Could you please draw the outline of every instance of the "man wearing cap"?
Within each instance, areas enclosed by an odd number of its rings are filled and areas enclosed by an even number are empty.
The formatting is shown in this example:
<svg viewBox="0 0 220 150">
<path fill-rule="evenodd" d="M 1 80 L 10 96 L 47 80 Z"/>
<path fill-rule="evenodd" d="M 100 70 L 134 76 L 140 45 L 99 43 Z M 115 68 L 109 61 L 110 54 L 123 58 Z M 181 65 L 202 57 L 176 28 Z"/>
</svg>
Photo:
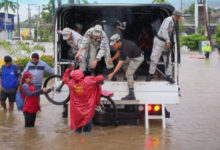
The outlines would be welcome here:
<svg viewBox="0 0 220 150">
<path fill-rule="evenodd" d="M 98 62 L 99 61 L 100 61 L 103 56 L 105 57 L 105 61 L 107 69 L 110 70 L 114 67 L 112 62 L 109 64 L 108 62 L 111 58 L 109 45 L 108 40 L 108 39 L 105 32 L 103 30 L 101 25 L 96 25 L 96 26 L 89 29 L 87 31 L 84 35 L 79 49 L 75 58 L 78 58 L 81 54 L 83 49 L 85 49 L 85 54 L 89 53 L 89 62 L 88 67 L 92 74 L 94 74 L 94 69 L 95 69 Z M 85 56 L 86 58 L 88 57 L 86 56 Z"/>
<path fill-rule="evenodd" d="M 110 46 L 111 44 L 116 51 L 117 49 L 117 52 L 113 58 L 109 61 L 113 61 L 118 58 L 120 58 L 119 59 L 118 63 L 113 72 L 108 75 L 108 79 L 111 80 L 111 79 L 120 69 L 125 61 L 126 59 L 128 62 L 128 66 L 126 72 L 126 77 L 128 82 L 129 94 L 121 99 L 124 100 L 134 100 L 136 99 L 134 93 L 134 81 L 133 76 L 135 72 L 140 65 L 144 60 L 144 57 L 140 48 L 132 41 L 127 40 L 123 39 L 120 39 L 120 35 L 118 34 L 114 34 L 110 39 Z"/>
<path fill-rule="evenodd" d="M 168 81 L 171 83 L 175 83 L 175 82 L 172 77 L 172 67 L 170 62 L 169 55 L 166 55 L 167 53 L 169 54 L 171 49 L 171 42 L 174 42 L 170 39 L 173 38 L 175 29 L 175 22 L 179 20 L 180 19 L 182 14 L 181 13 L 180 11 L 175 10 L 173 13 L 173 15 L 166 18 L 164 20 L 162 23 L 158 32 L 154 39 L 152 52 L 151 57 L 150 67 L 149 71 L 149 75 L 147 75 L 146 80 L 147 81 L 151 81 L 152 78 L 157 66 L 157 64 L 162 54 L 164 53 L 163 58 L 165 65 L 165 73 L 167 77 L 167 81 Z M 166 54 L 165 53 L 166 51 Z"/>
<path fill-rule="evenodd" d="M 63 38 L 63 40 L 66 40 L 68 44 L 69 44 L 72 49 L 72 54 L 76 53 L 78 50 L 80 46 L 82 39 L 82 35 L 75 31 L 67 27 L 65 28 L 61 31 L 58 30 L 58 32 L 57 30 L 58 34 L 62 34 Z M 81 57 L 82 63 L 80 63 L 80 68 L 82 71 L 86 71 L 86 57 L 84 57 L 85 53 L 84 55 L 84 50 L 81 54 L 80 59 Z M 72 59 L 74 59 L 74 57 L 75 56 L 70 56 L 73 57 Z M 87 54 L 86 55 L 87 57 Z"/>
</svg>

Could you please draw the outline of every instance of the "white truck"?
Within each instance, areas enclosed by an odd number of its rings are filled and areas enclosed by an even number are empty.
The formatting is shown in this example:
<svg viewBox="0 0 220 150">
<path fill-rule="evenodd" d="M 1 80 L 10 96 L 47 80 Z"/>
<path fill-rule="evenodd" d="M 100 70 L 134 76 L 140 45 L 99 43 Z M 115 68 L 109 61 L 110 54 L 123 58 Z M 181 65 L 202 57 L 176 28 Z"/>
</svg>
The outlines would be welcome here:
<svg viewBox="0 0 220 150">
<path fill-rule="evenodd" d="M 165 110 L 165 106 L 171 104 L 179 104 L 179 76 L 180 52 L 179 44 L 178 23 L 175 28 L 176 33 L 174 38 L 175 40 L 175 45 L 170 56 L 172 61 L 173 71 L 173 77 L 176 82 L 172 85 L 163 79 L 164 73 L 164 62 L 159 62 L 155 78 L 150 82 L 146 82 L 145 78 L 148 72 L 149 66 L 149 58 L 150 52 L 145 54 L 146 59 L 136 72 L 137 79 L 135 80 L 134 89 L 136 100 L 122 100 L 120 99 L 128 93 L 127 82 L 124 78 L 123 70 L 116 75 L 118 81 L 105 81 L 102 87 L 104 89 L 114 93 L 112 99 L 116 107 L 117 116 L 114 118 L 115 124 L 139 124 L 139 120 L 145 116 L 145 127 L 149 129 L 149 119 L 162 119 L 162 127 L 165 128 L 166 126 L 165 120 L 166 116 Z M 138 44 L 141 35 L 144 28 L 147 28 L 151 33 L 153 38 L 157 32 L 163 19 L 171 15 L 174 9 L 172 5 L 162 4 L 117 4 L 99 5 L 101 4 L 83 5 L 68 4 L 66 5 L 62 5 L 57 11 L 55 17 L 55 30 L 61 30 L 66 27 L 73 29 L 76 23 L 81 23 L 83 26 L 83 32 L 96 24 L 101 24 L 103 27 L 105 32 L 109 34 L 114 28 L 115 21 L 119 21 L 123 22 L 123 31 L 122 29 L 123 38 L 132 40 Z M 70 59 L 68 56 L 68 51 L 70 48 L 67 43 L 63 40 L 61 35 L 55 34 L 54 45 L 55 67 L 55 72 L 62 75 L 67 67 L 68 62 L 64 62 L 60 60 Z M 113 106 L 104 99 L 101 100 L 104 107 L 109 107 L 108 112 L 106 110 L 106 114 L 101 113 L 97 113 L 94 118 L 94 123 L 101 125 L 109 125 L 108 119 L 112 112 Z M 106 77 L 104 60 L 102 60 L 97 67 L 97 72 L 102 74 Z M 148 44 L 153 39 L 143 42 Z M 62 95 L 57 94 L 56 97 L 62 97 Z M 152 52 L 152 49 L 148 50 Z"/>
</svg>

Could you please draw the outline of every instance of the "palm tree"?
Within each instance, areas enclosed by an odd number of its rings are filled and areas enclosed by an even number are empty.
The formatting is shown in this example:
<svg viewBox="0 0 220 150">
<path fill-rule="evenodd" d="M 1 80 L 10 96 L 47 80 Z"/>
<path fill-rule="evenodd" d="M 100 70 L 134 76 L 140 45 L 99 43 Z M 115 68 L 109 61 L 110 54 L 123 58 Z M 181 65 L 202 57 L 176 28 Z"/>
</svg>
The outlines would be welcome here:
<svg viewBox="0 0 220 150">
<path fill-rule="evenodd" d="M 155 4 L 167 4 L 169 3 L 165 0 L 153 0 L 152 3 Z"/>
<path fill-rule="evenodd" d="M 8 13 L 9 7 L 14 13 L 18 5 L 17 3 L 9 0 L 1 0 L 0 4 L 0 8 L 1 10 L 4 6 L 5 18 L 5 33 L 6 33 L 6 21 L 8 17 Z M 6 34 L 5 34 L 5 38 L 6 38 Z"/>
</svg>

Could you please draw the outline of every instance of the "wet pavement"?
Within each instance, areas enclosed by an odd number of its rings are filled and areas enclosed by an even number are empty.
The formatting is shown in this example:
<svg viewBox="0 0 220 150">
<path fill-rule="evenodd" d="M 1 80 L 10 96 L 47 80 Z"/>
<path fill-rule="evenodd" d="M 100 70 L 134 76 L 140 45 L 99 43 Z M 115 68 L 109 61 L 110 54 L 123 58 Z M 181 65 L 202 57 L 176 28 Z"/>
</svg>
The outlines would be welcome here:
<svg viewBox="0 0 220 150">
<path fill-rule="evenodd" d="M 12 113 L 4 112 L 0 106 L 0 149 L 11 150 L 40 150 L 38 149 L 49 150 L 51 149 L 56 150 L 138 150 L 220 150 L 220 97 L 220 59 L 216 51 L 211 55 L 209 60 L 201 59 L 193 59 L 188 56 L 199 56 L 199 53 L 192 52 L 182 55 L 182 62 L 180 72 L 180 81 L 181 95 L 179 104 L 167 106 L 168 109 L 171 113 L 171 118 L 166 120 L 167 129 L 162 129 L 160 120 L 152 120 L 150 123 L 150 129 L 145 131 L 144 124 L 137 126 L 102 127 L 95 126 L 91 134 L 76 134 L 72 131 L 70 131 L 67 124 L 67 120 L 62 118 L 62 107 L 51 104 L 42 96 L 41 98 L 42 112 L 38 113 L 35 128 L 29 129 L 24 129 L 24 118 L 22 113 L 16 110 Z"/>
</svg>

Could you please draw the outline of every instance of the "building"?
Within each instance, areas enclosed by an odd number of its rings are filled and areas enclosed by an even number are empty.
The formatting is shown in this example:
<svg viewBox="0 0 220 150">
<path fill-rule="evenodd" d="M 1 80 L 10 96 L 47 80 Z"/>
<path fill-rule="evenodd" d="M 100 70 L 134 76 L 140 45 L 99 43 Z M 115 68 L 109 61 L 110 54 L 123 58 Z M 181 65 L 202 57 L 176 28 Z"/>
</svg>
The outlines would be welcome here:
<svg viewBox="0 0 220 150">
<path fill-rule="evenodd" d="M 3 40 L 12 39 L 14 34 L 15 29 L 14 18 L 15 15 L 12 14 L 8 14 L 7 21 L 5 18 L 5 13 L 0 13 L 0 32 L 1 30 L 0 35 L 0 40 Z M 6 21 L 6 27 L 5 24 L 5 19 Z"/>
</svg>

